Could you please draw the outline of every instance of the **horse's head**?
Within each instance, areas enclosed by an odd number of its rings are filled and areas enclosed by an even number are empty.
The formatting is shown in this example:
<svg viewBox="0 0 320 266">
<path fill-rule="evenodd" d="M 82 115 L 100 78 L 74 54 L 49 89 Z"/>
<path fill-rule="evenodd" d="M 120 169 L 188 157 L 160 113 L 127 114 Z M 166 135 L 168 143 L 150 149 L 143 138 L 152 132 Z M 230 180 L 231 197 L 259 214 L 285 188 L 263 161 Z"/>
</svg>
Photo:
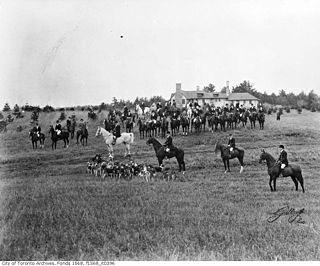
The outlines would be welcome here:
<svg viewBox="0 0 320 266">
<path fill-rule="evenodd" d="M 146 142 L 147 145 L 152 145 L 153 143 L 153 139 L 151 136 Z"/>
<path fill-rule="evenodd" d="M 215 154 L 217 154 L 219 150 L 220 146 L 220 143 L 218 141 L 215 143 L 214 150 Z"/>
<path fill-rule="evenodd" d="M 260 164 L 267 159 L 267 154 L 263 148 L 261 151 L 259 162 Z"/>
</svg>

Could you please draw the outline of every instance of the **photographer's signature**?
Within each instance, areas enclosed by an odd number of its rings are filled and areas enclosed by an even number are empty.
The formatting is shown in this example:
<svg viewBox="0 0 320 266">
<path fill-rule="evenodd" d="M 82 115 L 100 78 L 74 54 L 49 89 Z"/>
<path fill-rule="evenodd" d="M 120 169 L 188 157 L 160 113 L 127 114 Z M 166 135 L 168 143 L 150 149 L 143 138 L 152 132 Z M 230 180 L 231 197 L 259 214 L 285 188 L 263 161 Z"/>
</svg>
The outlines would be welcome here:
<svg viewBox="0 0 320 266">
<path fill-rule="evenodd" d="M 282 216 L 289 216 L 288 221 L 290 223 L 296 222 L 297 223 L 301 224 L 305 224 L 305 222 L 301 216 L 302 213 L 304 213 L 305 209 L 303 208 L 299 210 L 295 210 L 294 208 L 290 208 L 288 205 L 277 210 L 276 212 L 270 214 L 272 215 L 266 220 L 270 223 L 272 223 L 279 219 Z"/>
</svg>

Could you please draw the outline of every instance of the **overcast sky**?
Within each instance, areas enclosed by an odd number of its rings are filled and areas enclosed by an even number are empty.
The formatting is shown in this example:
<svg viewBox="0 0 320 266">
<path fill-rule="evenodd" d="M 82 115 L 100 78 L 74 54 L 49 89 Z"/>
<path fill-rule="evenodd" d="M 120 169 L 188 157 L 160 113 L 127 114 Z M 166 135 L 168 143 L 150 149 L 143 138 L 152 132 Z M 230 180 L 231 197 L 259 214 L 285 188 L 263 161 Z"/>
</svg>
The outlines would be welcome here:
<svg viewBox="0 0 320 266">
<path fill-rule="evenodd" d="M 110 1 L 80 0 L 74 1 L 50 0 L 32 1 L 0 0 L 0 108 L 8 101 L 12 108 L 15 103 L 22 104 L 65 106 L 106 103 L 111 102 L 112 98 L 133 100 L 136 96 L 147 97 L 158 95 L 168 98 L 175 89 L 175 83 L 182 83 L 182 89 L 191 90 L 212 83 L 220 90 L 230 80 L 230 86 L 235 86 L 248 79 L 259 92 L 278 93 L 281 89 L 298 94 L 302 91 L 309 92 L 313 89 L 320 96 L 320 1 L 296 0 L 285 1 L 255 0 L 206 1 L 176 0 L 118 0 Z"/>
</svg>

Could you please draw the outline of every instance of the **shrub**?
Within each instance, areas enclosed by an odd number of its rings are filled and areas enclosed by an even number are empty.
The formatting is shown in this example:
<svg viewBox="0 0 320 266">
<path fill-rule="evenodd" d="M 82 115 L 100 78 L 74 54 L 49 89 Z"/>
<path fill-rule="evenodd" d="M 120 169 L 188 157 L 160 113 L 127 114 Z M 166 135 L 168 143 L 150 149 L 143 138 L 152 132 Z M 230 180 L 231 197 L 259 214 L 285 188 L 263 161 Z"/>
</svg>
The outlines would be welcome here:
<svg viewBox="0 0 320 266">
<path fill-rule="evenodd" d="M 89 112 L 88 113 L 88 118 L 93 119 L 91 120 L 95 120 L 97 117 L 96 113 L 92 111 L 91 111 Z"/>
<path fill-rule="evenodd" d="M 11 109 L 8 103 L 5 103 L 5 105 L 3 109 L 4 112 L 8 111 L 12 110 Z"/>
<path fill-rule="evenodd" d="M 44 112 L 54 112 L 55 110 L 52 106 L 46 105 L 43 109 Z"/>
<path fill-rule="evenodd" d="M 39 116 L 39 112 L 35 111 L 33 111 L 31 115 L 31 123 L 34 123 L 38 121 Z"/>
<path fill-rule="evenodd" d="M 302 113 L 302 109 L 303 108 L 299 107 L 297 109 L 298 114 L 301 114 Z"/>
<path fill-rule="evenodd" d="M 15 115 L 20 112 L 20 107 L 16 104 L 13 109 L 14 112 L 12 113 Z"/>
<path fill-rule="evenodd" d="M 18 119 L 19 118 L 23 118 L 24 117 L 21 112 L 16 112 L 18 113 L 15 113 L 16 118 Z"/>
<path fill-rule="evenodd" d="M 21 132 L 23 129 L 24 128 L 20 125 L 19 125 L 16 130 L 17 132 Z"/>
<path fill-rule="evenodd" d="M 290 113 L 291 110 L 289 106 L 284 109 L 287 111 L 285 112 Z"/>
<path fill-rule="evenodd" d="M 14 121 L 14 119 L 11 114 L 8 114 L 7 118 L 6 119 L 8 123 L 9 121 L 9 123 Z"/>
<path fill-rule="evenodd" d="M 65 120 L 66 118 L 65 112 L 63 112 L 65 111 L 61 112 L 59 119 L 61 121 Z"/>
</svg>

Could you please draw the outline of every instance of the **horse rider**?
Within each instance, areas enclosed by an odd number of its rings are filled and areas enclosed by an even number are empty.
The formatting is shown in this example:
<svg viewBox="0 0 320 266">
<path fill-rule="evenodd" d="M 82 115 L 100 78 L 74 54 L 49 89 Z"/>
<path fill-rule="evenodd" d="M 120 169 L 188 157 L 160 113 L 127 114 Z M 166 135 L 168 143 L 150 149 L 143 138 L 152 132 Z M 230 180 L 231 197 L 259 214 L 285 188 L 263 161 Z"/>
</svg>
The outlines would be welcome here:
<svg viewBox="0 0 320 266">
<path fill-rule="evenodd" d="M 169 131 L 167 131 L 167 135 L 165 143 L 162 145 L 165 147 L 165 151 L 167 154 L 174 148 L 173 144 L 173 140 L 171 134 L 171 132 Z"/>
<path fill-rule="evenodd" d="M 62 130 L 62 127 L 59 120 L 57 120 L 56 123 L 55 130 L 57 133 L 57 135 L 61 135 L 60 134 Z"/>
<path fill-rule="evenodd" d="M 69 116 L 66 121 L 67 125 L 67 127 L 68 129 L 71 125 L 71 117 Z"/>
<path fill-rule="evenodd" d="M 173 103 L 172 104 L 173 108 L 176 108 L 176 103 L 175 99 L 173 99 Z"/>
<path fill-rule="evenodd" d="M 229 150 L 229 157 L 231 158 L 232 155 L 234 151 L 235 147 L 235 138 L 234 140 L 233 136 L 231 132 L 229 135 L 229 140 L 227 146 L 228 144 Z"/>
<path fill-rule="evenodd" d="M 115 122 L 115 127 L 113 131 L 113 140 L 112 145 L 115 145 L 116 143 L 117 138 L 121 136 L 121 131 L 120 133 L 121 128 L 119 123 L 117 119 Z"/>
<path fill-rule="evenodd" d="M 80 131 L 81 130 L 83 130 L 87 129 L 87 124 L 81 117 L 79 124 Z"/>
<path fill-rule="evenodd" d="M 123 112 L 124 119 L 126 119 L 128 115 L 128 108 L 125 104 Z"/>
<path fill-rule="evenodd" d="M 37 134 L 38 137 L 40 137 L 41 132 L 41 128 L 37 122 L 34 128 L 33 127 L 33 132 Z"/>
<path fill-rule="evenodd" d="M 143 114 L 144 114 L 145 107 L 145 103 L 143 102 L 142 102 L 140 107 L 141 107 Z"/>
<path fill-rule="evenodd" d="M 287 152 L 284 149 L 284 145 L 279 145 L 280 153 L 279 158 L 277 162 L 280 164 L 280 175 L 283 175 L 283 172 L 284 168 L 288 166 Z"/>
<path fill-rule="evenodd" d="M 155 111 L 153 110 L 151 114 L 150 119 L 154 122 L 156 122 L 157 116 Z"/>
</svg>

